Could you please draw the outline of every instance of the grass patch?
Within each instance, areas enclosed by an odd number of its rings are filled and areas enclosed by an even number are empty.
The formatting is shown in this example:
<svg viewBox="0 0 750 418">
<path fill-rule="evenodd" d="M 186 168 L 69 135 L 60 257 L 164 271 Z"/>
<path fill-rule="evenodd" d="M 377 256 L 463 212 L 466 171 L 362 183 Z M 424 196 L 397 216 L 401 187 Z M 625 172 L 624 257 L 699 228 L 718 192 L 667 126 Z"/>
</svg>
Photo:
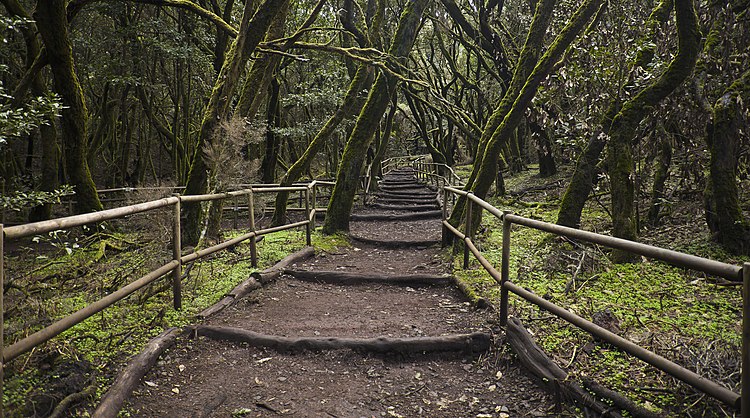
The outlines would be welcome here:
<svg viewBox="0 0 750 418">
<path fill-rule="evenodd" d="M 194 323 L 196 314 L 217 301 L 256 270 L 251 266 L 248 242 L 243 242 L 231 249 L 213 254 L 184 267 L 182 298 L 183 308 L 179 312 L 173 308 L 170 274 L 68 330 L 32 351 L 19 357 L 6 366 L 3 399 L 7 416 L 28 416 L 49 410 L 60 398 L 94 384 L 96 399 L 102 395 L 125 360 L 141 350 L 148 340 L 166 328 Z M 12 252 L 6 252 L 6 343 L 12 343 L 80 309 L 167 262 L 172 258 L 169 243 L 145 229 L 130 233 L 112 233 L 72 238 L 68 236 L 44 237 L 33 241 L 16 244 Z M 268 234 L 258 245 L 259 269 L 265 268 L 305 245 L 305 230 L 295 229 Z M 315 243 L 330 249 L 342 241 L 340 237 L 328 238 L 316 235 Z M 225 231 L 225 240 L 248 232 L 244 230 Z M 76 416 L 88 414 L 85 406 L 71 412 Z"/>
<path fill-rule="evenodd" d="M 514 225 L 511 233 L 510 278 L 517 284 L 644 347 L 739 393 L 739 356 L 741 348 L 741 312 L 742 300 L 740 287 L 719 287 L 707 275 L 650 260 L 635 264 L 614 264 L 609 261 L 610 249 L 581 243 L 573 243 L 534 229 Z M 725 416 L 725 407 L 673 378 L 601 341 L 512 294 L 509 305 L 511 314 L 521 319 L 543 349 L 574 376 L 585 375 L 629 397 L 645 407 L 668 416 L 684 416 L 688 410 L 693 416 Z M 539 192 L 488 199 L 493 205 L 522 216 L 555 223 L 560 190 Z M 454 274 L 473 287 L 478 295 L 499 306 L 499 287 L 472 256 L 471 269 L 462 270 L 462 254 L 453 254 Z M 692 239 L 668 239 L 671 249 L 738 265 L 748 258 L 729 254 L 706 239 L 696 239 L 696 234 L 684 234 Z M 502 223 L 485 212 L 477 241 L 484 255 L 499 271 L 501 262 Z M 611 226 L 606 207 L 595 201 L 589 201 L 583 215 L 583 229 L 608 234 Z M 506 179 L 506 187 L 512 191 L 552 182 L 556 179 L 538 179 L 531 170 Z"/>
</svg>

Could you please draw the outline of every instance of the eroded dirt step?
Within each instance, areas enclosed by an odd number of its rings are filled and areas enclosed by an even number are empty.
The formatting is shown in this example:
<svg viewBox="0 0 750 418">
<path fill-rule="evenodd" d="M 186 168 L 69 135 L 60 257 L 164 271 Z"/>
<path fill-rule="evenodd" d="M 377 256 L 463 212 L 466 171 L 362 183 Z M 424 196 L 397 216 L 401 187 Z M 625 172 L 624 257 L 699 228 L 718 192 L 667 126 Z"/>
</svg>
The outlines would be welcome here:
<svg viewBox="0 0 750 418">
<path fill-rule="evenodd" d="M 399 191 L 380 191 L 376 192 L 376 196 L 394 197 L 417 198 L 427 196 L 435 196 L 438 194 L 435 192 L 427 189 L 423 189 L 424 191 L 415 192 Z"/>
<path fill-rule="evenodd" d="M 439 209 L 440 207 L 437 203 L 429 204 L 389 204 L 375 203 L 371 203 L 366 205 L 372 208 L 385 210 L 404 211 L 427 211 Z"/>
<path fill-rule="evenodd" d="M 383 336 L 392 337 L 413 337 L 468 333 L 476 331 L 488 332 L 487 323 L 492 313 L 485 311 L 476 311 L 467 303 L 462 295 L 453 287 L 423 287 L 419 288 L 372 284 L 362 284 L 355 286 L 345 286 L 301 281 L 285 277 L 242 300 L 204 323 L 211 325 L 244 328 L 258 333 L 288 337 L 318 337 L 325 336 L 368 338 Z"/>
<path fill-rule="evenodd" d="M 355 236 L 367 238 L 380 241 L 413 241 L 420 240 L 439 241 L 441 237 L 441 223 L 433 219 L 427 220 L 419 220 L 390 222 L 387 227 L 370 222 L 354 222 L 350 223 L 350 233 Z M 426 255 L 429 257 L 439 257 L 439 252 L 436 250 Z M 363 248 L 374 248 L 372 247 L 360 247 Z M 415 263 L 412 266 L 419 264 Z"/>
<path fill-rule="evenodd" d="M 404 202 L 415 202 L 419 203 L 436 202 L 437 200 L 437 195 L 433 193 L 431 194 L 413 194 L 403 195 L 379 192 L 375 194 L 376 199 L 382 203 L 385 201 Z"/>
<path fill-rule="evenodd" d="M 263 349 L 251 348 L 201 338 L 197 340 L 182 339 L 144 379 L 151 385 L 142 385 L 129 403 L 134 417 L 221 417 L 240 416 L 347 417 L 418 416 L 441 417 L 473 417 L 483 413 L 498 416 L 502 412 L 514 417 L 529 416 L 555 416 L 549 409 L 552 400 L 534 387 L 534 383 L 507 362 L 508 355 L 492 351 L 482 356 L 435 355 L 426 357 L 382 356 L 365 356 L 349 351 L 324 352 L 315 354 L 285 354 Z"/>
<path fill-rule="evenodd" d="M 423 211 L 408 213 L 394 213 L 394 211 L 388 211 L 364 213 L 353 214 L 350 218 L 354 221 L 393 221 L 400 220 L 404 221 L 409 220 L 434 219 L 438 219 L 442 217 L 442 210 L 433 210 L 431 211 Z"/>
</svg>

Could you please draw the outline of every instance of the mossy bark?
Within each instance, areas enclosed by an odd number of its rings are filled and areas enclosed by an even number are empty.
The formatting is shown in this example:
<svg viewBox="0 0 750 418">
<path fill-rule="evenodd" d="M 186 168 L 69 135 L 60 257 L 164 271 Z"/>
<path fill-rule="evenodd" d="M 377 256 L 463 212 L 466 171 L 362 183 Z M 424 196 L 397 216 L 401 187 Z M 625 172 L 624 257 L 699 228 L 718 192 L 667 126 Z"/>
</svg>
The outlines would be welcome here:
<svg viewBox="0 0 750 418">
<path fill-rule="evenodd" d="M 61 136 L 65 150 L 65 161 L 68 177 L 76 192 L 76 213 L 84 213 L 102 210 L 102 206 L 89 170 L 87 159 L 87 111 L 83 93 L 75 71 L 72 48 L 69 36 L 65 0 L 39 1 L 34 15 L 45 46 L 47 56 L 54 82 L 54 88 L 60 97 L 64 107 L 61 112 Z"/>
<path fill-rule="evenodd" d="M 648 213 L 647 218 L 650 225 L 655 226 L 659 224 L 660 214 L 664 196 L 665 185 L 669 175 L 669 170 L 671 165 L 672 153 L 672 147 L 668 132 L 662 128 L 663 137 L 658 140 L 658 146 L 654 169 L 654 175 L 651 196 L 651 204 Z"/>
<path fill-rule="evenodd" d="M 711 158 L 705 193 L 706 219 L 716 241 L 733 253 L 746 255 L 750 254 L 750 222 L 744 218 L 739 200 L 737 182 L 738 160 L 742 131 L 746 126 L 746 104 L 750 99 L 750 70 L 747 70 L 729 87 L 714 105 L 711 124 L 709 126 L 707 137 Z"/>
<path fill-rule="evenodd" d="M 253 119 L 263 103 L 265 102 L 273 74 L 276 70 L 282 56 L 275 54 L 266 54 L 260 56 L 254 60 L 241 90 L 235 111 L 237 115 L 249 119 Z M 289 10 L 289 3 L 285 2 L 283 6 L 275 18 L 265 37 L 266 41 L 278 39 L 284 36 L 284 30 Z M 257 159 L 259 156 L 250 155 L 252 159 Z"/>
<path fill-rule="evenodd" d="M 185 193 L 190 195 L 206 193 L 208 188 L 208 167 L 205 160 L 204 147 L 213 141 L 214 134 L 220 123 L 228 118 L 230 105 L 237 88 L 242 70 L 250 56 L 267 32 L 276 15 L 288 0 L 265 0 L 254 14 L 252 2 L 246 2 L 240 26 L 239 34 L 235 39 L 227 53 L 224 63 L 216 81 L 204 113 L 195 155 L 192 162 Z M 200 203 L 185 203 L 183 211 L 185 218 L 183 233 L 183 241 L 189 245 L 196 245 L 199 239 L 202 221 L 202 211 Z"/>
<path fill-rule="evenodd" d="M 615 97 L 608 105 L 602 117 L 599 130 L 591 138 L 577 161 L 573 176 L 563 196 L 558 214 L 557 224 L 576 228 L 580 226 L 582 210 L 594 185 L 594 179 L 599 171 L 598 165 L 603 151 L 609 139 L 607 134 L 611 129 L 612 121 L 620 110 L 621 106 L 619 97 Z M 625 86 L 633 86 L 636 68 L 646 68 L 654 56 L 652 49 L 653 41 L 660 25 L 667 21 L 672 10 L 673 0 L 662 0 L 652 11 L 646 22 L 647 33 L 641 41 L 642 47 L 636 54 L 636 58 Z"/>
<path fill-rule="evenodd" d="M 280 126 L 281 118 L 280 103 L 279 101 L 280 85 L 278 81 L 274 76 L 269 86 L 270 92 L 269 101 L 267 107 L 267 125 L 265 147 L 264 157 L 261 166 L 261 179 L 263 183 L 273 183 L 275 179 L 276 168 L 280 147 L 280 140 L 274 130 Z"/>
<path fill-rule="evenodd" d="M 613 120 L 609 134 L 610 138 L 607 166 L 610 177 L 612 201 L 613 235 L 617 237 L 632 240 L 637 240 L 637 231 L 635 207 L 635 192 L 633 170 L 632 142 L 640 122 L 658 103 L 674 91 L 690 75 L 698 57 L 701 36 L 698 27 L 698 22 L 694 7 L 693 0 L 675 0 L 675 9 L 678 37 L 678 52 L 665 72 L 653 83 L 645 88 L 625 104 Z M 635 261 L 639 258 L 627 252 L 615 251 L 613 257 L 616 262 Z"/>
<path fill-rule="evenodd" d="M 503 146 L 508 142 L 511 136 L 523 119 L 525 111 L 535 95 L 541 83 L 555 67 L 574 40 L 594 15 L 601 5 L 602 0 L 587 0 L 582 4 L 562 30 L 536 65 L 517 97 L 513 99 L 513 104 L 500 125 L 495 131 L 487 145 L 473 188 L 474 194 L 481 198 L 485 198 L 496 177 L 498 159 Z M 474 227 L 478 226 L 481 211 L 477 213 Z"/>
<path fill-rule="evenodd" d="M 601 123 L 601 128 L 592 136 L 576 162 L 576 166 L 567 189 L 563 195 L 558 213 L 557 224 L 574 228 L 579 228 L 583 208 L 594 185 L 594 177 L 599 172 L 598 164 L 602 153 L 606 145 L 608 137 L 604 132 L 610 131 L 612 120 L 619 110 L 619 103 L 614 99 L 610 104 Z"/>
<path fill-rule="evenodd" d="M 550 22 L 557 0 L 543 0 L 538 2 L 535 11 L 524 45 L 517 61 L 511 82 L 502 99 L 492 112 L 484 127 L 474 154 L 474 165 L 464 188 L 468 191 L 473 190 L 487 146 L 493 134 L 498 128 L 512 107 L 515 100 L 538 61 L 543 45 L 544 37 Z M 449 221 L 456 227 L 463 221 L 466 198 L 461 196 L 456 202 Z"/>
<path fill-rule="evenodd" d="M 363 63 L 358 68 L 349 86 L 342 103 L 336 111 L 326 122 L 310 143 L 304 153 L 295 161 L 281 180 L 281 186 L 289 186 L 296 181 L 308 170 L 313 159 L 322 148 L 341 122 L 346 118 L 359 113 L 365 101 L 359 96 L 362 91 L 368 89 L 372 82 L 372 69 Z M 272 225 L 277 226 L 284 223 L 289 192 L 279 192 L 276 197 Z"/>
<path fill-rule="evenodd" d="M 59 185 L 58 179 L 59 171 L 59 151 L 57 129 L 53 120 L 49 123 L 39 127 L 42 153 L 41 177 L 39 186 L 39 190 L 49 192 L 54 191 Z M 31 70 L 42 49 L 37 34 L 38 30 L 35 24 L 31 23 L 20 27 L 26 45 L 25 58 L 25 63 L 27 71 Z M 47 82 L 40 72 L 36 72 L 31 79 L 31 93 L 36 97 L 46 96 L 48 91 Z M 52 214 L 52 204 L 42 204 L 32 208 L 29 214 L 29 221 L 32 222 L 50 219 Z M 17 0 L 1 0 L 10 15 L 30 19 L 30 15 Z M 14 92 L 13 103 L 21 103 L 25 97 L 25 88 Z"/>
<path fill-rule="evenodd" d="M 344 149 L 338 169 L 336 181 L 327 210 L 325 222 L 323 228 L 324 233 L 331 234 L 341 231 L 349 231 L 349 220 L 357 187 L 368 147 L 394 93 L 398 83 L 396 78 L 386 73 L 379 73 Z M 419 30 L 423 12 L 429 0 L 415 0 L 407 4 L 401 16 L 396 33 L 389 49 L 389 54 L 396 59 L 403 60 L 411 50 Z"/>
</svg>

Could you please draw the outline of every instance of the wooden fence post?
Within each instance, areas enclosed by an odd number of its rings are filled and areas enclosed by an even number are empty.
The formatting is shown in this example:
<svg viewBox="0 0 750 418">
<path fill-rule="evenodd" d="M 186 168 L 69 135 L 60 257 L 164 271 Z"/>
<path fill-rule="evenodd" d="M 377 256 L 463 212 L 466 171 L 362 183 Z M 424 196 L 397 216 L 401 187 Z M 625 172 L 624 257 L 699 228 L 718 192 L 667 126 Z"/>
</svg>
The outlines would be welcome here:
<svg viewBox="0 0 750 418">
<path fill-rule="evenodd" d="M 238 213 L 239 209 L 236 196 L 232 198 L 233 206 L 233 213 L 234 211 L 233 218 L 233 229 L 237 230 L 238 226 Z"/>
<path fill-rule="evenodd" d="M 466 239 L 472 239 L 472 235 L 473 209 L 473 201 L 469 198 L 472 193 L 470 191 L 468 196 L 467 194 L 467 199 L 465 221 L 465 235 Z M 469 261 L 470 251 L 469 247 L 464 241 L 464 251 L 463 268 L 468 269 L 469 265 Z"/>
<path fill-rule="evenodd" d="M 312 234 L 311 223 L 310 198 L 310 187 L 308 186 L 305 190 L 304 195 L 305 193 L 305 213 L 307 217 L 308 221 L 306 228 L 306 245 L 309 246 L 311 245 L 311 232 Z"/>
<path fill-rule="evenodd" d="M 502 245 L 501 276 L 501 284 L 500 319 L 500 325 L 506 325 L 508 318 L 508 303 L 509 293 L 505 286 L 505 285 L 509 278 L 509 261 L 510 251 L 511 223 L 506 216 L 510 214 L 510 211 L 504 211 L 502 220 L 503 222 L 503 230 L 502 234 L 503 238 Z"/>
<path fill-rule="evenodd" d="M 452 233 L 441 221 L 441 231 L 442 229 L 441 238 L 441 247 L 444 248 L 449 245 L 452 240 Z M 444 184 L 443 191 L 442 214 L 442 221 L 445 222 L 448 218 L 448 204 L 449 196 L 450 192 L 446 189 Z"/>
<path fill-rule="evenodd" d="M 311 228 L 314 232 L 316 225 L 317 207 L 316 203 L 317 197 L 317 183 L 314 183 L 312 187 L 312 195 L 311 199 L 312 205 L 312 212 L 314 212 L 314 215 L 312 216 L 310 220 L 311 224 Z"/>
<path fill-rule="evenodd" d="M 173 260 L 177 261 L 178 265 L 173 269 L 172 274 L 173 302 L 175 310 L 181 310 L 182 306 L 181 289 L 181 277 L 182 273 L 181 254 L 181 199 L 179 194 L 172 194 L 178 199 L 174 207 L 173 238 Z"/>
<path fill-rule="evenodd" d="M 743 280 L 743 311 L 742 334 L 741 390 L 741 416 L 745 418 L 750 417 L 750 263 L 747 262 L 743 264 L 742 272 Z"/>
<path fill-rule="evenodd" d="M 256 231 L 254 215 L 254 200 L 252 188 L 250 188 L 250 192 L 248 195 L 248 202 L 249 224 L 249 228 L 252 233 Z M 251 267 L 257 267 L 257 257 L 256 236 L 254 236 L 249 239 L 250 252 L 251 258 Z"/>
</svg>

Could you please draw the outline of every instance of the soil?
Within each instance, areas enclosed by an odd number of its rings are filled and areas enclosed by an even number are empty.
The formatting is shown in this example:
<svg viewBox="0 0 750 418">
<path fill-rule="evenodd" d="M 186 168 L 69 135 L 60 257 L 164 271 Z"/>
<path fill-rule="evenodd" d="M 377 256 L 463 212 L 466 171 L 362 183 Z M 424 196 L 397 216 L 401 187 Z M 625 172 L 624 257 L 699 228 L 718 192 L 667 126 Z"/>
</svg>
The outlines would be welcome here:
<svg viewBox="0 0 750 418">
<path fill-rule="evenodd" d="M 383 284 L 339 285 L 305 282 L 284 276 L 204 322 L 210 325 L 238 327 L 265 334 L 290 337 L 351 337 L 356 338 L 437 336 L 481 331 L 493 335 L 494 344 L 489 351 L 480 354 L 452 353 L 413 355 L 396 354 L 376 355 L 346 350 L 290 353 L 203 338 L 183 338 L 161 358 L 132 396 L 127 408 L 131 416 L 208 417 L 251 416 L 348 417 L 415 416 L 452 417 L 558 416 L 559 412 L 553 400 L 512 361 L 491 310 L 476 310 L 454 286 L 429 286 L 413 287 Z M 403 275 L 419 273 L 442 274 L 450 272 L 447 260 L 437 245 L 389 249 L 384 246 L 354 242 L 351 246 L 324 253 L 290 268 L 295 270 L 368 272 L 389 275 Z M 438 240 L 440 236 L 440 219 L 414 221 L 351 222 L 351 234 L 375 240 L 390 241 L 417 241 Z M 408 179 L 410 173 L 397 173 L 392 179 Z M 385 213 L 365 208 L 361 212 Z"/>
</svg>

